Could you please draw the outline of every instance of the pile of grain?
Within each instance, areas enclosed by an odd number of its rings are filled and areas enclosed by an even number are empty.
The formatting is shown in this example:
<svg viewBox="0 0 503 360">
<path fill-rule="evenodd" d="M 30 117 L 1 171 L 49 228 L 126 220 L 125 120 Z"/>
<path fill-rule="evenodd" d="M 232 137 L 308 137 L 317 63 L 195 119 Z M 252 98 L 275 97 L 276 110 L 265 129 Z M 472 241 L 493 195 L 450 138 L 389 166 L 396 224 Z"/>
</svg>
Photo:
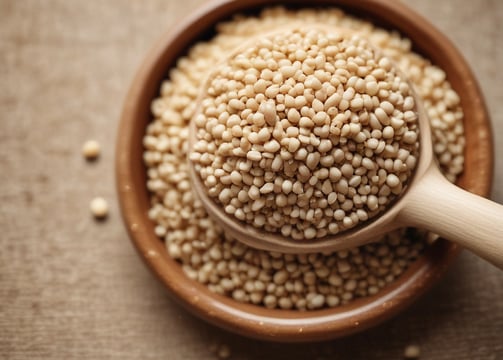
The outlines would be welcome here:
<svg viewBox="0 0 503 360">
<path fill-rule="evenodd" d="M 265 9 L 258 17 L 239 17 L 217 26 L 216 36 L 210 40 L 195 44 L 170 72 L 169 79 L 162 84 L 160 96 L 152 102 L 153 121 L 146 130 L 144 159 L 148 169 L 147 187 L 151 193 L 150 217 L 156 224 L 156 234 L 165 241 L 168 253 L 180 262 L 187 276 L 204 284 L 212 291 L 230 296 L 239 301 L 262 305 L 270 308 L 297 309 L 315 309 L 335 306 L 349 302 L 353 299 L 374 294 L 397 278 L 420 254 L 425 245 L 416 232 L 402 230 L 391 233 L 373 244 L 329 254 L 287 255 L 255 250 L 224 236 L 221 231 L 208 217 L 200 202 L 194 198 L 189 181 L 187 155 L 188 124 L 195 110 L 194 105 L 199 89 L 209 70 L 221 61 L 224 56 L 250 38 L 265 29 L 271 30 L 288 25 L 301 27 L 311 24 L 321 24 L 352 29 L 396 63 L 414 85 L 430 117 L 435 153 L 447 178 L 454 181 L 463 168 L 464 141 L 462 120 L 463 116 L 457 95 L 452 89 L 443 71 L 419 55 L 412 52 L 410 41 L 396 34 L 375 27 L 371 24 L 349 16 L 336 9 L 309 9 L 292 11 L 281 8 Z"/>
<path fill-rule="evenodd" d="M 261 229 L 301 241 L 337 234 L 379 214 L 404 190 L 416 164 L 418 153 L 418 130 L 414 99 L 407 81 L 401 77 L 390 60 L 359 36 L 332 28 L 304 27 L 298 29 L 284 30 L 254 39 L 212 72 L 202 92 L 200 112 L 195 116 L 196 138 L 190 156 L 209 196 L 216 200 L 226 213 Z"/>
</svg>

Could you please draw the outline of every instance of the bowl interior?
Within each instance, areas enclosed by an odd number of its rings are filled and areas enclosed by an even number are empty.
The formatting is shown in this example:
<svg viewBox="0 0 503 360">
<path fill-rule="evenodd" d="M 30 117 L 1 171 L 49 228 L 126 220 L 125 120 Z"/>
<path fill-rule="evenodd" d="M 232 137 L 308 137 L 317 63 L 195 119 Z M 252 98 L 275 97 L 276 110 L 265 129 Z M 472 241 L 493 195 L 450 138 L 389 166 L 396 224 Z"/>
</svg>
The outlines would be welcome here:
<svg viewBox="0 0 503 360">
<path fill-rule="evenodd" d="M 413 41 L 415 51 L 419 52 L 446 71 L 448 80 L 460 96 L 463 110 L 466 141 L 465 160 L 465 170 L 457 184 L 478 195 L 487 196 L 490 192 L 493 164 L 491 135 L 487 111 L 475 79 L 465 61 L 449 40 L 424 19 L 401 3 L 384 0 L 318 0 L 309 2 L 278 0 L 222 0 L 208 3 L 165 34 L 148 55 L 138 72 L 127 96 L 120 124 L 116 153 L 116 179 L 123 218 L 135 247 L 148 266 L 165 285 L 176 300 L 193 313 L 219 326 L 238 333 L 256 338 L 279 341 L 307 341 L 328 339 L 351 334 L 373 326 L 391 317 L 411 303 L 429 288 L 445 271 L 459 251 L 457 246 L 444 240 L 438 241 L 432 246 L 395 281 L 377 294 L 335 308 L 303 312 L 292 310 L 271 310 L 263 307 L 239 303 L 229 298 L 210 292 L 207 287 L 186 277 L 179 264 L 168 255 L 162 242 L 154 233 L 154 225 L 147 217 L 150 201 L 146 186 L 146 171 L 142 157 L 143 149 L 142 140 L 147 124 L 151 121 L 150 102 L 158 95 L 161 82 L 168 77 L 168 71 L 194 42 L 211 36 L 215 24 L 238 12 L 254 12 L 261 7 L 279 4 L 287 6 L 337 6 L 354 15 L 365 18 L 382 27 L 395 29 Z"/>
</svg>

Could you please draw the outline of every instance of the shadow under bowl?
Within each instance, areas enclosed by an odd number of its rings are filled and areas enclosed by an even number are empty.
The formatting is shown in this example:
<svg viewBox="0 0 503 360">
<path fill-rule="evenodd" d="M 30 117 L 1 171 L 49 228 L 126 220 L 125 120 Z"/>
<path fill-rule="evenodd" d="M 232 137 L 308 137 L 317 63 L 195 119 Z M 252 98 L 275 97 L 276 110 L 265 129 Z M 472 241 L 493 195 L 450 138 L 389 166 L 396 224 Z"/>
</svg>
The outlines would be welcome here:
<svg viewBox="0 0 503 360">
<path fill-rule="evenodd" d="M 338 7 L 355 16 L 368 20 L 381 27 L 397 30 L 412 41 L 414 50 L 429 59 L 444 70 L 454 90 L 459 94 L 463 111 L 466 142 L 464 172 L 456 184 L 478 195 L 488 196 L 491 188 L 493 165 L 493 152 L 489 117 L 477 82 L 464 59 L 448 39 L 426 20 L 400 2 L 384 0 L 317 0 L 313 1 L 279 0 L 218 0 L 206 4 L 165 34 L 149 53 L 139 69 L 125 100 L 116 147 L 116 180 L 122 215 L 132 241 L 143 260 L 180 304 L 196 315 L 216 325 L 236 333 L 259 339 L 286 342 L 319 341 L 349 335 L 376 325 L 400 312 L 430 288 L 444 273 L 459 252 L 459 246 L 441 239 L 428 248 L 399 278 L 375 295 L 355 300 L 348 304 L 333 308 L 312 311 L 281 310 L 240 303 L 230 298 L 210 292 L 206 286 L 188 278 L 179 264 L 169 256 L 162 241 L 154 234 L 154 225 L 147 215 L 150 204 L 150 196 L 146 187 L 146 169 L 144 164 L 142 139 L 147 125 L 152 119 L 149 103 L 158 96 L 161 82 L 168 77 L 168 71 L 193 43 L 213 36 L 215 24 L 237 13 L 253 13 L 266 6 L 308 7 L 327 6 Z"/>
</svg>

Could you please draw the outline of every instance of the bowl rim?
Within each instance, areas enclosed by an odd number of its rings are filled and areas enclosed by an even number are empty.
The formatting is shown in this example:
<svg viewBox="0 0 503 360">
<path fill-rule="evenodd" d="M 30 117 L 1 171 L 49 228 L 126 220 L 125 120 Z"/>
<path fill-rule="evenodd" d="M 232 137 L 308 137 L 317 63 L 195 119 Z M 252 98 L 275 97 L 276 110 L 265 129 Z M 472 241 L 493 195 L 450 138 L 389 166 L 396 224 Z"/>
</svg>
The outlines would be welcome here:
<svg viewBox="0 0 503 360">
<path fill-rule="evenodd" d="M 317 0 L 306 4 L 299 0 L 214 0 L 206 3 L 165 33 L 149 52 L 140 67 L 126 96 L 119 125 L 115 158 L 116 183 L 121 213 L 131 240 L 142 259 L 167 288 L 174 299 L 192 313 L 220 327 L 252 338 L 284 342 L 314 341 L 331 339 L 352 334 L 374 326 L 392 317 L 411 304 L 439 280 L 459 253 L 460 247 L 442 239 L 427 249 L 425 253 L 392 283 L 375 295 L 354 300 L 348 304 L 328 309 L 303 311 L 271 309 L 255 305 L 239 303 L 231 298 L 210 292 L 206 286 L 188 278 L 180 265 L 168 255 L 163 244 L 154 233 L 154 224 L 148 219 L 149 197 L 145 184 L 145 169 L 142 159 L 142 139 L 144 131 L 138 134 L 139 125 L 144 129 L 152 118 L 149 114 L 151 100 L 158 94 L 160 82 L 168 76 L 167 72 L 177 59 L 203 32 L 231 14 L 257 8 L 279 5 L 300 5 L 304 7 L 329 6 L 338 7 L 349 13 L 356 12 L 366 15 L 378 16 L 372 22 L 384 22 L 392 26 L 415 43 L 417 52 L 428 54 L 435 64 L 432 54 L 439 54 L 452 61 L 453 68 L 446 72 L 453 87 L 466 90 L 460 95 L 465 117 L 465 129 L 472 127 L 478 130 L 469 137 L 477 146 L 477 154 L 464 153 L 469 157 L 469 164 L 477 173 L 478 180 L 462 175 L 457 183 L 462 187 L 481 196 L 488 196 L 491 190 L 493 166 L 493 146 L 489 116 L 479 87 L 474 76 L 464 58 L 449 40 L 424 18 L 402 3 L 384 0 Z M 465 112 L 469 106 L 478 106 L 478 111 Z M 426 49 L 419 46 L 427 43 L 430 48 Z"/>
</svg>

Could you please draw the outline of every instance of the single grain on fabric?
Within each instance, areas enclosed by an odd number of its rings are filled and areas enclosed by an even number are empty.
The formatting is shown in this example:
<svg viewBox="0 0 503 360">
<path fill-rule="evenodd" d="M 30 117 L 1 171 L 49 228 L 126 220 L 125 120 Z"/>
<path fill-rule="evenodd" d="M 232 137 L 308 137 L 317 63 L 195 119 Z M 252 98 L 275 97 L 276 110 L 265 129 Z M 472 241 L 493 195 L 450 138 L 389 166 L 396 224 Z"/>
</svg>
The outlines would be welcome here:
<svg viewBox="0 0 503 360">
<path fill-rule="evenodd" d="M 99 156 L 100 152 L 100 144 L 95 140 L 88 140 L 83 144 L 82 151 L 83 156 L 88 160 L 93 160 L 97 158 Z"/>
<path fill-rule="evenodd" d="M 108 213 L 108 204 L 106 200 L 104 198 L 100 197 L 95 197 L 90 203 L 90 208 L 91 212 L 95 218 L 100 219 L 107 217 Z"/>
</svg>

